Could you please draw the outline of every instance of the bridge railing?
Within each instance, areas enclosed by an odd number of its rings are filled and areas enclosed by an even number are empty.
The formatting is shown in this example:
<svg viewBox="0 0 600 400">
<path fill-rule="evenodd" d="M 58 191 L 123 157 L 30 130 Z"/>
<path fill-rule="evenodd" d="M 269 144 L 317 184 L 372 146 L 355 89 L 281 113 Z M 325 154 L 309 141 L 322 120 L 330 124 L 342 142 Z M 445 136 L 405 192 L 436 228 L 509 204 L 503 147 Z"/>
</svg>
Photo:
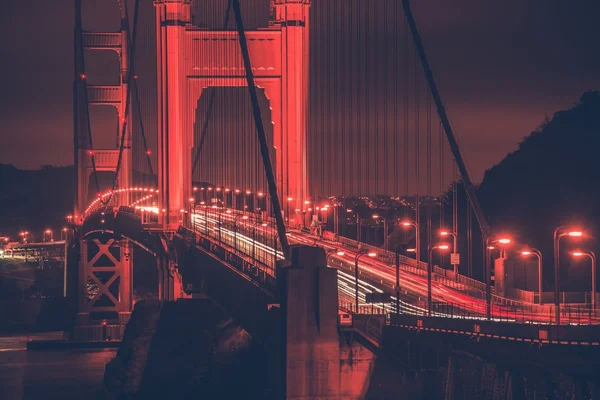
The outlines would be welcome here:
<svg viewBox="0 0 600 400">
<path fill-rule="evenodd" d="M 435 276 L 436 281 L 450 287 L 461 290 L 466 291 L 470 290 L 470 294 L 483 299 L 485 292 L 485 283 L 476 280 L 462 275 L 455 276 L 453 271 L 434 266 L 432 271 Z M 341 236 L 337 236 L 337 240 L 329 242 L 342 245 L 347 248 L 355 250 L 364 249 L 378 253 L 377 259 L 388 264 L 393 265 L 395 261 L 395 253 L 381 248 Z M 413 258 L 404 255 L 400 255 L 401 268 L 409 272 L 421 275 L 427 272 L 427 263 L 422 261 L 419 263 Z M 239 216 L 243 215 L 247 216 L 249 220 L 259 220 L 267 224 L 271 227 L 275 226 L 275 219 L 267 216 L 260 216 L 257 214 L 235 210 L 232 210 L 233 215 Z M 200 213 L 207 209 L 216 214 L 217 210 L 207 207 L 198 208 L 196 212 Z M 297 227 L 288 226 L 288 229 L 297 230 Z"/>
<path fill-rule="evenodd" d="M 274 248 L 276 247 L 279 253 L 277 259 L 282 259 L 278 241 L 271 223 L 272 219 L 263 217 L 256 214 L 216 209 L 206 207 L 196 210 L 194 214 L 197 218 L 193 230 L 200 233 L 213 240 L 221 246 L 227 246 L 232 253 L 244 257 L 249 257 L 249 261 L 262 265 L 274 275 L 275 255 Z M 549 305 L 542 308 L 536 304 L 506 298 L 492 294 L 492 319 L 511 322 L 520 321 L 524 323 L 532 316 L 547 321 L 552 321 L 552 309 Z M 459 290 L 479 300 L 485 300 L 485 286 L 480 282 L 464 277 L 462 282 L 454 276 L 453 272 L 439 268 L 432 276 L 434 282 Z M 470 318 L 481 318 L 486 316 L 485 304 L 480 301 L 475 305 L 469 302 L 459 303 L 441 303 L 434 305 L 442 310 L 437 313 L 443 316 Z M 378 253 L 378 259 L 393 267 L 395 259 L 395 253 L 345 238 L 340 238 L 339 243 L 347 248 L 354 249 L 367 249 Z M 578 324 L 592 321 L 596 318 L 594 311 L 578 305 L 564 307 L 563 321 L 571 321 Z M 417 265 L 416 260 L 405 256 L 400 256 L 402 270 L 417 275 L 426 276 L 427 264 L 422 262 Z M 405 304 L 416 314 L 423 315 L 426 309 L 426 302 L 406 300 Z M 384 312 L 385 306 L 366 306 L 365 310 L 370 309 L 375 313 Z M 369 278 L 369 271 L 363 268 L 360 272 L 361 277 Z"/>
<path fill-rule="evenodd" d="M 529 325 L 547 325 L 556 324 L 554 305 L 549 305 L 542 309 L 525 306 L 492 306 L 490 321 Z M 358 309 L 354 303 L 343 301 L 339 301 L 339 308 L 344 311 L 355 314 L 362 314 L 377 315 L 393 313 L 421 316 L 425 317 L 429 316 L 426 300 L 412 300 L 402 299 L 399 310 L 396 310 L 395 302 L 387 304 L 359 304 Z M 478 320 L 487 320 L 485 303 L 459 302 L 433 302 L 431 306 L 431 317 L 442 318 Z M 589 305 L 566 305 L 561 305 L 561 325 L 600 325 L 600 312 Z"/>
<path fill-rule="evenodd" d="M 206 250 L 212 253 L 231 265 L 252 279 L 257 281 L 270 290 L 275 291 L 275 254 L 272 249 L 274 239 L 262 225 L 262 221 L 257 216 L 241 214 L 247 217 L 243 222 L 234 215 L 224 215 L 212 209 L 206 208 L 193 214 L 194 220 L 192 228 L 180 227 L 178 233 L 186 237 L 193 236 L 195 242 Z M 278 254 L 278 260 L 282 259 L 282 255 Z"/>
</svg>

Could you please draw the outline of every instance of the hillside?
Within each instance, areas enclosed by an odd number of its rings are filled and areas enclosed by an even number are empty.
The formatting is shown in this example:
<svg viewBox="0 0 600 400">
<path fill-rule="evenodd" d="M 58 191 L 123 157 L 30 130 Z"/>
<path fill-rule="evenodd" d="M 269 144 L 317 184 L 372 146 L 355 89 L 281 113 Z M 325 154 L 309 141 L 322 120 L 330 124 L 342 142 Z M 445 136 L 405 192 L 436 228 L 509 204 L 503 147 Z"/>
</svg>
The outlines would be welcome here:
<svg viewBox="0 0 600 400">
<path fill-rule="evenodd" d="M 30 231 L 38 238 L 46 228 L 53 228 L 56 236 L 65 223 L 65 217 L 72 209 L 75 188 L 73 172 L 73 167 L 56 167 L 46 166 L 38 170 L 20 170 L 10 165 L 0 164 L 0 180 L 2 187 L 0 191 L 0 232 L 15 235 L 22 229 Z"/>
<path fill-rule="evenodd" d="M 546 122 L 521 142 L 518 149 L 504 158 L 500 163 L 487 171 L 479 189 L 480 198 L 491 223 L 496 230 L 501 229 L 520 233 L 523 238 L 544 239 L 552 236 L 552 232 L 555 227 L 562 224 L 582 224 L 594 237 L 600 227 L 600 213 L 597 208 L 600 198 L 600 169 L 598 165 L 598 152 L 600 148 L 600 92 L 587 92 L 576 106 L 568 110 L 557 112 L 552 119 Z"/>
<path fill-rule="evenodd" d="M 593 249 L 597 246 L 594 239 L 600 231 L 600 172 L 598 154 L 600 147 L 600 92 L 586 92 L 573 108 L 555 113 L 552 119 L 548 119 L 520 143 L 517 150 L 509 154 L 498 164 L 486 172 L 479 191 L 482 206 L 495 232 L 507 232 L 523 243 L 539 248 L 545 255 L 545 270 L 548 277 L 552 270 L 552 238 L 554 229 L 563 224 L 581 228 L 587 233 L 588 239 L 562 244 L 564 249 L 583 246 Z M 570 262 L 562 251 L 566 270 Z M 585 267 L 589 271 L 589 260 Z"/>
</svg>

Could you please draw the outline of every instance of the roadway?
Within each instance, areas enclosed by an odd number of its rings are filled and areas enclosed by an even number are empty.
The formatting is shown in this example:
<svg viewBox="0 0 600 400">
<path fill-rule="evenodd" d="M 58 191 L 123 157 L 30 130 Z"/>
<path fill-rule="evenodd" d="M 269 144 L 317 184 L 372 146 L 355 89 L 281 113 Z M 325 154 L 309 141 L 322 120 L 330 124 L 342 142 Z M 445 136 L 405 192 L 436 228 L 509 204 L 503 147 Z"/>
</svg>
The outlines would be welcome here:
<svg viewBox="0 0 600 400">
<path fill-rule="evenodd" d="M 211 211 L 201 208 L 192 215 L 194 230 L 258 261 L 270 275 L 274 273 L 273 269 L 275 254 L 276 230 L 272 225 L 251 216 L 247 220 L 240 214 Z M 359 259 L 359 306 L 361 311 L 371 310 L 378 312 L 395 311 L 396 273 L 395 266 L 378 257 L 371 258 L 365 255 Z M 317 245 L 332 252 L 327 261 L 328 266 L 338 269 L 338 285 L 340 305 L 348 309 L 355 307 L 355 284 L 354 271 L 356 249 L 338 242 L 330 242 L 299 231 L 291 230 L 287 234 L 290 244 Z M 484 319 L 486 314 L 486 303 L 484 299 L 472 295 L 470 289 L 461 284 L 451 287 L 432 280 L 432 316 L 461 318 Z M 402 312 L 423 315 L 427 315 L 427 276 L 417 273 L 409 264 L 402 264 L 400 272 L 400 308 Z M 518 309 L 514 307 L 491 304 L 492 320 L 501 321 L 531 323 L 551 323 L 553 315 L 532 304 L 527 304 Z M 385 292 L 392 294 L 390 305 L 366 304 L 366 293 Z M 561 317 L 566 322 L 569 318 L 578 323 L 600 323 L 598 315 L 580 314 L 573 316 L 566 313 Z M 277 249 L 277 259 L 283 259 L 283 253 Z M 342 251 L 344 255 L 339 255 L 333 250 Z"/>
</svg>

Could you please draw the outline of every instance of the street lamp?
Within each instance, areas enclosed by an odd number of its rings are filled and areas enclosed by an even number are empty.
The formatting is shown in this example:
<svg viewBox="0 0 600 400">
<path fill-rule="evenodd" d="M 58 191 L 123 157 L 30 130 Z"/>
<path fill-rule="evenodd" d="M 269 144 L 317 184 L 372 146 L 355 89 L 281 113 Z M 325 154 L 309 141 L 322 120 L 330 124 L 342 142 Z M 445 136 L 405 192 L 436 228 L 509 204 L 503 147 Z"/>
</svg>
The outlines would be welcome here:
<svg viewBox="0 0 600 400">
<path fill-rule="evenodd" d="M 595 253 L 589 250 L 583 251 L 576 251 L 571 254 L 575 257 L 580 257 L 585 256 L 589 257 L 591 261 L 592 275 L 592 283 L 591 296 L 592 310 L 596 310 L 596 258 Z"/>
<path fill-rule="evenodd" d="M 421 267 L 420 266 L 420 237 L 419 224 L 416 222 L 406 221 L 402 221 L 401 225 L 406 228 L 411 227 L 411 226 L 415 228 L 416 233 L 415 242 L 415 248 L 416 260 L 417 268 Z"/>
<path fill-rule="evenodd" d="M 443 237 L 452 235 L 453 239 L 453 251 L 454 253 L 458 253 L 457 240 L 457 233 L 451 231 L 443 230 L 438 233 Z M 455 275 L 455 277 L 458 277 L 458 264 L 452 264 L 453 266 L 453 271 Z"/>
<path fill-rule="evenodd" d="M 234 250 L 237 254 L 237 222 L 239 219 L 243 219 L 247 220 L 248 218 L 248 216 L 244 215 L 239 215 L 235 218 L 234 219 Z"/>
<path fill-rule="evenodd" d="M 497 239 L 493 237 L 487 237 L 486 240 L 486 258 L 485 262 L 486 276 L 486 318 L 489 319 L 491 318 L 491 267 L 492 259 L 491 250 L 496 248 L 492 245 L 497 243 L 503 245 L 507 245 L 511 243 L 511 239 L 504 237 Z"/>
<path fill-rule="evenodd" d="M 187 200 L 189 201 L 190 209 L 190 228 L 192 228 L 192 230 L 195 230 L 194 217 L 195 208 L 194 206 L 195 198 L 193 197 L 191 197 Z"/>
<path fill-rule="evenodd" d="M 583 236 L 583 232 L 576 230 L 565 230 L 565 226 L 560 226 L 555 229 L 553 236 L 554 258 L 554 280 L 555 282 L 554 287 L 555 317 L 557 324 L 560 324 L 560 298 L 559 300 L 560 292 L 559 272 L 560 266 L 560 239 L 566 236 L 569 237 L 579 237 Z"/>
<path fill-rule="evenodd" d="M 328 264 L 328 260 L 330 256 L 331 256 L 335 253 L 336 255 L 341 256 L 345 255 L 345 252 L 343 251 L 338 251 L 337 247 L 333 249 L 331 249 L 326 252 L 326 264 Z"/>
<path fill-rule="evenodd" d="M 427 298 L 427 306 L 428 316 L 431 316 L 432 294 L 432 255 L 433 251 L 437 249 L 442 250 L 448 250 L 450 245 L 444 244 L 437 245 L 428 245 L 428 257 L 427 280 L 427 291 L 428 289 Z"/>
<path fill-rule="evenodd" d="M 290 204 L 293 200 L 293 198 L 288 196 L 286 205 L 287 209 L 287 214 L 288 226 L 291 222 L 290 215 Z"/>
<path fill-rule="evenodd" d="M 376 214 L 374 214 L 373 217 L 373 219 L 378 220 L 376 219 L 382 218 L 384 223 L 384 250 L 388 251 L 388 221 L 386 216 L 383 216 L 383 217 Z"/>
<path fill-rule="evenodd" d="M 525 250 L 521 252 L 521 255 L 525 257 L 529 256 L 534 255 L 537 257 L 538 263 L 538 283 L 539 299 L 539 303 L 541 306 L 543 302 L 542 297 L 543 291 L 542 268 L 542 254 L 539 250 L 535 249 L 531 249 Z"/>
<path fill-rule="evenodd" d="M 408 251 L 413 249 L 407 249 L 405 245 L 397 245 L 395 248 L 395 257 L 396 279 L 396 313 L 400 314 L 400 298 L 399 300 L 400 294 L 400 253 Z"/>
<path fill-rule="evenodd" d="M 355 297 L 356 313 L 358 313 L 359 301 L 359 287 L 358 283 L 359 279 L 359 260 L 362 256 L 367 255 L 370 257 L 376 257 L 377 253 L 373 252 L 369 252 L 369 251 L 365 249 L 361 249 L 356 253 L 355 260 Z"/>
<path fill-rule="evenodd" d="M 252 226 L 253 230 L 252 237 L 252 257 L 253 261 L 256 261 L 255 255 L 255 251 L 256 245 L 255 247 L 256 237 L 256 228 L 258 225 L 262 225 L 264 226 L 267 224 L 264 224 L 259 221 L 256 221 Z"/>
<path fill-rule="evenodd" d="M 66 227 L 61 230 L 61 240 L 65 240 L 66 242 L 67 238 L 67 234 L 68 230 Z"/>
<path fill-rule="evenodd" d="M 53 231 L 49 229 L 47 229 L 44 233 L 44 241 L 49 241 L 52 242 L 53 240 Z M 48 240 L 47 239 L 48 237 Z"/>
<path fill-rule="evenodd" d="M 357 224 L 357 243 L 360 244 L 361 240 L 362 233 L 361 220 L 359 211 L 358 208 L 356 212 Z"/>
</svg>

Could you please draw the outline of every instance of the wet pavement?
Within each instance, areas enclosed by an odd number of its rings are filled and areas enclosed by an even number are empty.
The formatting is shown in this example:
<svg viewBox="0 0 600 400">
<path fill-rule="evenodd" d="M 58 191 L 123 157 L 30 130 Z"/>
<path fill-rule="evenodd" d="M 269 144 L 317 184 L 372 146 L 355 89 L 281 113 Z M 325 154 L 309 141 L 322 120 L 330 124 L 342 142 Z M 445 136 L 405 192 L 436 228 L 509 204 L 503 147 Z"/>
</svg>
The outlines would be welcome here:
<svg viewBox="0 0 600 400">
<path fill-rule="evenodd" d="M 61 332 L 46 334 L 0 336 L 0 400 L 20 400 L 55 399 L 68 400 L 83 399 L 92 400 L 97 398 L 103 377 L 106 364 L 116 355 L 116 349 L 86 350 L 26 350 L 26 342 L 31 339 L 59 339 L 63 336 Z"/>
</svg>

